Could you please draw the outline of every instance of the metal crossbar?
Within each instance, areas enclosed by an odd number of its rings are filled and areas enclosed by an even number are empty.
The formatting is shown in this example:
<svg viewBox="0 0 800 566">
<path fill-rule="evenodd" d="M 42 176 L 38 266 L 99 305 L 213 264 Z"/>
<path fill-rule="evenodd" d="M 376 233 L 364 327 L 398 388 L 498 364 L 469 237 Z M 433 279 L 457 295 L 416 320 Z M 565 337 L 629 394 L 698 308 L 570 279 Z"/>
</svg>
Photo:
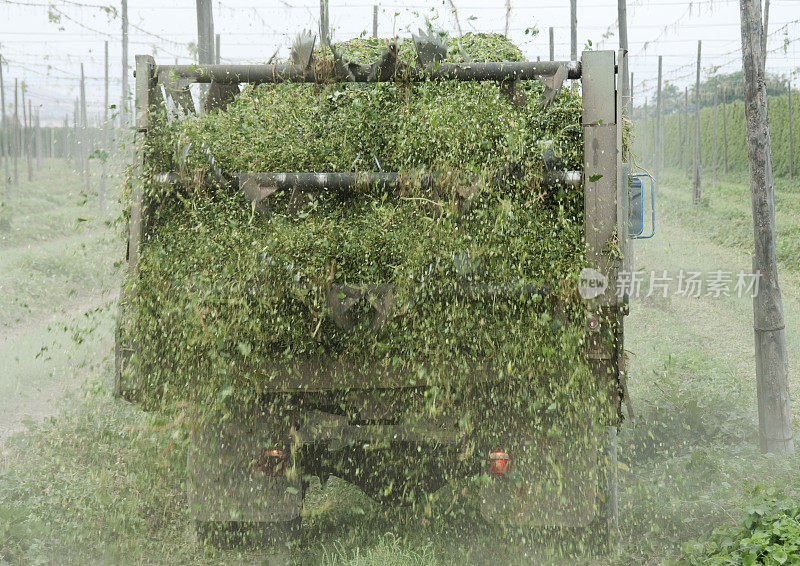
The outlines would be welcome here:
<svg viewBox="0 0 800 566">
<path fill-rule="evenodd" d="M 376 82 L 446 80 L 471 81 L 499 81 L 532 80 L 555 75 L 560 67 L 566 68 L 568 79 L 581 79 L 581 63 L 576 61 L 525 61 L 527 62 L 441 63 L 435 65 L 406 67 L 398 65 L 393 73 L 374 73 L 371 65 L 351 65 L 349 73 L 345 74 L 332 70 L 328 72 L 317 72 L 313 66 L 305 67 L 300 65 L 284 64 L 262 65 L 158 65 L 155 70 L 157 75 L 187 80 L 191 82 L 224 84 L 297 82 L 320 83 L 339 80 L 349 82 Z"/>
</svg>

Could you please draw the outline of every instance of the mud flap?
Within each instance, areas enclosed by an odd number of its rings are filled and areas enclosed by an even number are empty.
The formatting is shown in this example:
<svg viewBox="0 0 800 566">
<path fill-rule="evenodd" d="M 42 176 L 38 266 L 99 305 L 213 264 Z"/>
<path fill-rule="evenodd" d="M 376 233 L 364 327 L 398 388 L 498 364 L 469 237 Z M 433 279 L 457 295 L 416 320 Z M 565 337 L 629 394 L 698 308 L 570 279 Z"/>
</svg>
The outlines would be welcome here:
<svg viewBox="0 0 800 566">
<path fill-rule="evenodd" d="M 190 515 L 195 521 L 280 522 L 290 521 L 300 516 L 303 497 L 301 469 L 293 450 L 277 477 L 265 465 L 262 454 L 282 441 L 289 441 L 288 435 L 277 432 L 266 419 L 249 419 L 219 424 L 197 426 L 193 432 L 188 454 L 188 503 Z"/>
<path fill-rule="evenodd" d="M 480 506 L 482 514 L 486 522 L 532 528 L 549 527 L 583 528 L 589 526 L 597 515 L 604 515 L 606 510 L 602 506 L 599 489 L 604 489 L 603 475 L 597 464 L 603 461 L 603 449 L 604 441 L 602 431 L 568 437 L 561 435 L 549 439 L 546 433 L 529 434 L 527 438 L 518 439 L 511 448 L 512 466 L 508 474 L 485 477 L 480 494 Z"/>
</svg>

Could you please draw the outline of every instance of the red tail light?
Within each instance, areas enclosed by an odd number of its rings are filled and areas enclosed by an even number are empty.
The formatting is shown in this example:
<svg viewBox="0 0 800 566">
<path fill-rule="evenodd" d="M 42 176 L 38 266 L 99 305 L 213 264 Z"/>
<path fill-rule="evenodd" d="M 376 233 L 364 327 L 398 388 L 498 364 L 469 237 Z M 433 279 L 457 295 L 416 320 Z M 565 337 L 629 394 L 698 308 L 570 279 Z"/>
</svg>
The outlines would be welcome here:
<svg viewBox="0 0 800 566">
<path fill-rule="evenodd" d="M 487 463 L 488 473 L 495 475 L 503 475 L 509 472 L 511 467 L 511 458 L 507 451 L 499 449 L 493 449 L 488 454 Z"/>
<path fill-rule="evenodd" d="M 258 463 L 257 468 L 268 476 L 277 477 L 282 477 L 285 473 L 285 467 L 287 455 L 285 450 L 278 448 L 273 448 L 267 449 L 263 449 Z"/>
</svg>

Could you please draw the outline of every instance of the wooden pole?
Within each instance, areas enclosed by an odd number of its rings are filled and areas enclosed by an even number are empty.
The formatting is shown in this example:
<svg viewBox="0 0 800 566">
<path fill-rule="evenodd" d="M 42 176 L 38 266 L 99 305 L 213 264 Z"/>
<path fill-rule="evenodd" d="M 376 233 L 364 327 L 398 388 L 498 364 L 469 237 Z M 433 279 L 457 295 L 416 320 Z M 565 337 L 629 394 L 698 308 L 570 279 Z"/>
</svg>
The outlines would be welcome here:
<svg viewBox="0 0 800 566">
<path fill-rule="evenodd" d="M 685 171 L 685 159 L 687 139 L 685 131 L 685 126 L 687 118 L 686 105 L 684 103 L 683 111 L 679 113 L 680 119 L 678 125 L 680 130 L 677 137 L 679 138 L 680 142 L 680 167 L 681 171 Z"/>
<path fill-rule="evenodd" d="M 726 104 L 727 92 L 727 88 L 723 90 L 723 94 L 722 98 L 723 106 L 723 168 L 724 175 L 728 173 L 728 148 L 727 125 L 727 113 Z"/>
<path fill-rule="evenodd" d="M 718 124 L 718 112 L 717 108 L 718 104 L 718 84 L 715 84 L 714 97 L 713 120 L 713 132 L 712 155 L 712 185 L 715 189 L 717 185 L 717 171 L 718 149 L 718 140 L 717 136 Z"/>
<path fill-rule="evenodd" d="M 758 293 L 753 297 L 757 393 L 759 421 L 759 442 L 762 452 L 790 453 L 794 451 L 788 376 L 788 366 L 782 298 L 778 281 L 775 221 L 774 184 L 772 172 L 771 145 L 766 104 L 765 68 L 763 44 L 765 32 L 762 27 L 760 0 L 740 0 L 744 96 L 754 235 L 753 271 L 760 276 Z"/>
<path fill-rule="evenodd" d="M 221 46 L 220 43 L 220 34 L 215 34 L 215 62 L 218 66 L 219 65 L 221 60 L 220 55 Z"/>
<path fill-rule="evenodd" d="M 42 164 L 42 140 L 41 135 L 40 116 L 39 107 L 37 106 L 35 115 L 34 138 L 34 149 L 37 165 L 37 170 L 41 170 Z"/>
<path fill-rule="evenodd" d="M 198 39 L 198 60 L 199 64 L 214 64 L 214 27 L 211 0 L 196 0 Z"/>
<path fill-rule="evenodd" d="M 86 104 L 85 79 L 83 62 L 81 64 L 80 90 L 81 118 L 81 144 L 82 148 L 81 155 L 84 161 L 84 174 L 86 195 L 90 195 L 90 170 L 88 128 L 88 122 Z"/>
<path fill-rule="evenodd" d="M 327 46 L 329 45 L 330 39 L 329 9 L 328 0 L 320 0 L 320 36 L 322 45 Z"/>
<path fill-rule="evenodd" d="M 789 176 L 793 181 L 794 175 L 794 149 L 793 126 L 792 99 L 791 76 L 790 76 L 788 84 L 788 116 L 789 138 Z"/>
<path fill-rule="evenodd" d="M 643 111 L 643 123 L 644 143 L 643 152 L 645 157 L 643 157 L 643 162 L 649 152 L 648 149 L 648 141 L 649 136 L 648 125 L 648 100 L 645 96 Z"/>
<path fill-rule="evenodd" d="M 659 124 L 661 140 L 660 147 L 660 167 L 663 169 L 665 165 L 665 152 L 666 144 L 664 140 L 665 134 L 665 117 L 663 111 L 660 118 L 660 126 Z"/>
<path fill-rule="evenodd" d="M 102 148 L 103 150 L 101 175 L 98 192 L 98 196 L 99 206 L 101 210 L 106 210 L 106 189 L 107 163 L 110 153 L 108 113 L 109 101 L 109 56 L 108 41 L 105 41 L 104 50 L 104 104 L 102 130 Z"/>
<path fill-rule="evenodd" d="M 549 26 L 549 48 L 550 62 L 555 60 L 554 37 L 554 28 Z"/>
<path fill-rule="evenodd" d="M 505 5 L 506 9 L 505 16 L 505 21 L 504 36 L 508 37 L 510 17 L 511 13 L 511 5 L 510 0 L 506 0 Z"/>
<path fill-rule="evenodd" d="M 769 22 L 769 16 L 770 0 L 764 0 L 763 27 L 761 31 L 761 37 L 760 41 L 761 49 L 761 57 L 762 71 L 764 67 L 767 55 L 767 45 Z"/>
<path fill-rule="evenodd" d="M 701 62 L 701 55 L 702 41 L 698 40 L 696 75 L 695 106 L 695 125 L 694 148 L 694 167 L 693 184 L 692 201 L 696 204 L 700 202 L 701 196 L 701 163 L 700 140 L 700 84 Z"/>
<path fill-rule="evenodd" d="M 688 87 L 685 87 L 684 108 L 684 136 L 683 136 L 685 147 L 686 145 L 685 151 L 689 152 L 688 151 L 689 133 L 689 129 L 688 122 L 689 124 L 688 107 Z M 688 156 L 685 171 L 688 179 L 690 177 L 690 171 L 688 165 Z"/>
<path fill-rule="evenodd" d="M 577 54 L 577 0 L 570 0 L 570 11 L 571 33 L 570 46 L 571 44 L 570 56 L 572 61 L 576 61 L 578 57 Z"/>
<path fill-rule="evenodd" d="M 19 130 L 20 130 L 18 106 L 18 79 L 15 78 L 14 83 L 14 150 L 13 171 L 14 185 L 18 186 L 19 182 L 18 167 L 18 160 L 20 152 L 20 140 L 19 138 L 20 134 Z"/>
<path fill-rule="evenodd" d="M 127 128 L 130 123 L 129 118 L 129 101 L 130 97 L 129 93 L 128 74 L 128 19 L 127 0 L 121 0 L 122 6 L 121 12 L 122 34 L 122 90 L 119 113 L 120 119 L 120 124 L 123 129 Z"/>
<path fill-rule="evenodd" d="M 6 199 L 10 199 L 11 191 L 11 184 L 9 166 L 11 144 L 9 138 L 9 130 L 6 117 L 6 106 L 5 91 L 3 73 L 3 63 L 2 56 L 0 56 L 0 99 L 2 106 L 2 122 L 1 122 L 3 134 L 2 140 L 3 142 L 4 163 L 5 189 Z"/>
<path fill-rule="evenodd" d="M 79 118 L 79 99 L 76 98 L 74 102 L 73 119 L 73 124 L 71 144 L 71 154 L 78 173 L 82 173 L 82 168 L 83 164 L 80 157 L 79 146 L 78 126 Z"/>
<path fill-rule="evenodd" d="M 65 116 L 63 128 L 63 148 L 62 146 L 63 157 L 67 160 L 71 160 L 71 155 L 69 143 L 69 116 L 67 112 Z"/>
<path fill-rule="evenodd" d="M 33 182 L 33 146 L 32 125 L 33 121 L 32 114 L 32 107 L 31 100 L 28 98 L 28 111 L 26 116 L 25 111 L 25 88 L 22 88 L 23 117 L 25 122 L 24 130 L 25 144 L 25 151 L 28 175 L 28 180 Z"/>
<path fill-rule="evenodd" d="M 628 47 L 627 12 L 626 0 L 618 0 L 618 19 L 619 41 L 619 47 L 627 53 Z M 631 107 L 630 102 L 630 92 L 628 89 L 628 62 L 626 56 L 622 62 L 622 68 L 620 69 L 621 89 L 622 103 L 623 113 L 628 114 Z"/>
<path fill-rule="evenodd" d="M 20 138 L 21 139 L 20 144 L 21 156 L 27 156 L 27 117 L 26 108 L 25 85 L 24 80 L 20 86 L 22 113 L 21 131 Z"/>
<path fill-rule="evenodd" d="M 373 5 L 373 18 L 372 37 L 377 39 L 378 35 L 378 4 Z"/>
<path fill-rule="evenodd" d="M 197 30 L 198 28 L 198 64 L 213 64 L 215 59 L 213 14 L 211 0 L 196 0 Z M 200 92 L 200 105 L 201 111 L 205 111 L 205 96 L 208 91 L 208 85 L 201 85 Z"/>
<path fill-rule="evenodd" d="M 662 158 L 661 153 L 661 145 L 663 144 L 661 127 L 662 91 L 662 56 L 659 54 L 658 61 L 657 101 L 656 108 L 655 135 L 654 136 L 654 175 L 657 181 L 659 178 Z"/>
</svg>

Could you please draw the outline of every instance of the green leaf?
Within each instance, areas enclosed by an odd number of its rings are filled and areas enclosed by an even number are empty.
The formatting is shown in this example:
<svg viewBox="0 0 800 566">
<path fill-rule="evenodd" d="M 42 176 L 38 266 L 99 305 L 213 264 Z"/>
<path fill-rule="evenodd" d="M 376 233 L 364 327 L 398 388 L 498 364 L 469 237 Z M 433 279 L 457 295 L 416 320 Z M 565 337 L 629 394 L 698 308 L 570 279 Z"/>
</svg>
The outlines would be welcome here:
<svg viewBox="0 0 800 566">
<path fill-rule="evenodd" d="M 603 175 L 601 174 L 594 174 L 589 177 L 589 182 L 596 182 L 602 178 L 603 178 Z"/>
</svg>

